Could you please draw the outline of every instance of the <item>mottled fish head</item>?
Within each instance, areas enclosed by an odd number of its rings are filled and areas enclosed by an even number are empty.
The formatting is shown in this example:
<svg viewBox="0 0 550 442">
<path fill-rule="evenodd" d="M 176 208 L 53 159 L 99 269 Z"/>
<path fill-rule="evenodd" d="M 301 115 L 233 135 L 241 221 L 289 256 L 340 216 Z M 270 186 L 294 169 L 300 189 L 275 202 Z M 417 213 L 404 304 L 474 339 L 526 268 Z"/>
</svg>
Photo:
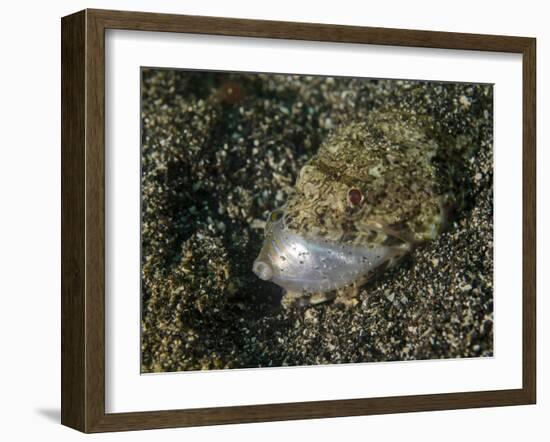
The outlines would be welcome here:
<svg viewBox="0 0 550 442">
<path fill-rule="evenodd" d="M 399 241 L 411 243 L 418 243 L 435 238 L 442 231 L 446 216 L 446 207 L 449 203 L 448 180 L 434 159 L 438 144 L 411 122 L 405 122 L 388 115 L 373 117 L 369 123 L 353 123 L 338 130 L 321 145 L 317 154 L 303 166 L 298 175 L 293 193 L 289 197 L 285 205 L 285 220 L 287 227 L 307 237 L 321 238 L 341 243 L 370 246 L 385 245 Z"/>
<path fill-rule="evenodd" d="M 387 268 L 415 244 L 435 238 L 441 231 L 446 219 L 444 206 L 449 194 L 434 158 L 438 146 L 415 118 L 403 119 L 392 114 L 374 116 L 366 123 L 352 123 L 339 129 L 321 145 L 316 155 L 301 168 L 293 191 L 282 208 L 271 213 L 266 226 L 264 243 L 252 269 L 259 278 L 273 282 L 290 291 L 325 292 L 363 281 L 375 270 Z"/>
</svg>

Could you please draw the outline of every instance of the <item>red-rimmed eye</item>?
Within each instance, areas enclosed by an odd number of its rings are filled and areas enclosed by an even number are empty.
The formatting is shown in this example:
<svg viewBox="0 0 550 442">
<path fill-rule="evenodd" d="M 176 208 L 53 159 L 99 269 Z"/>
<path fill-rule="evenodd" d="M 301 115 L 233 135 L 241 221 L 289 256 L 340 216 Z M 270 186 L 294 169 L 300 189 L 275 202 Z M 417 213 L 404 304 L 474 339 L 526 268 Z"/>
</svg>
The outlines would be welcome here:
<svg viewBox="0 0 550 442">
<path fill-rule="evenodd" d="M 349 204 L 353 207 L 357 206 L 362 203 L 364 197 L 362 193 L 359 189 L 355 188 L 353 188 L 348 191 L 348 195 L 347 196 Z"/>
</svg>

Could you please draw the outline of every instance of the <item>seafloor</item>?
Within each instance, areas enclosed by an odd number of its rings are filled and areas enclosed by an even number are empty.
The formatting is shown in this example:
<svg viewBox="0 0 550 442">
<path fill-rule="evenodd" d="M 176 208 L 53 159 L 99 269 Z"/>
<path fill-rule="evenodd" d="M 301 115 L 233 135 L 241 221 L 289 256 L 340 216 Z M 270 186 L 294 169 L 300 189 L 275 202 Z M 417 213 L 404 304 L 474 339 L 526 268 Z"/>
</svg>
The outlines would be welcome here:
<svg viewBox="0 0 550 442">
<path fill-rule="evenodd" d="M 492 87 L 488 85 L 450 84 L 341 78 L 213 73 L 154 69 L 143 69 L 142 86 L 142 372 L 322 364 L 491 356 L 493 352 L 493 302 Z M 452 136 L 466 134 L 474 140 L 474 153 L 465 166 L 466 203 L 442 236 L 416 249 L 407 260 L 361 289 L 356 307 L 327 303 L 307 308 L 300 307 L 284 309 L 280 306 L 281 288 L 258 279 L 250 269 L 263 241 L 263 222 L 270 211 L 284 204 L 301 166 L 314 155 L 327 133 L 347 121 L 364 119 L 371 110 L 381 108 L 405 109 L 432 115 L 443 130 Z"/>
</svg>

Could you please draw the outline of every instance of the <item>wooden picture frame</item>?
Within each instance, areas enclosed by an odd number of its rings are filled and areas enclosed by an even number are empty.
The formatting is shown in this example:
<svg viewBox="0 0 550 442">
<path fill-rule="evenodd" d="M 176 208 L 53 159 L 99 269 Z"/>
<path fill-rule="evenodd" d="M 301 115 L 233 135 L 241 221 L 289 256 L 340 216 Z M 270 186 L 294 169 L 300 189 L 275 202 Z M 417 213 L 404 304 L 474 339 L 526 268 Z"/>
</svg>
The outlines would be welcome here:
<svg viewBox="0 0 550 442">
<path fill-rule="evenodd" d="M 536 176 L 536 121 L 536 42 L 533 38 L 315 24 L 99 10 L 85 10 L 62 18 L 62 403 L 61 420 L 64 425 L 86 432 L 98 432 L 331 417 L 530 404 L 536 401 Z M 523 56 L 523 384 L 519 389 L 276 404 L 109 414 L 105 412 L 105 269 L 105 33 L 106 29 L 153 31 L 316 41 L 517 53 Z"/>
</svg>

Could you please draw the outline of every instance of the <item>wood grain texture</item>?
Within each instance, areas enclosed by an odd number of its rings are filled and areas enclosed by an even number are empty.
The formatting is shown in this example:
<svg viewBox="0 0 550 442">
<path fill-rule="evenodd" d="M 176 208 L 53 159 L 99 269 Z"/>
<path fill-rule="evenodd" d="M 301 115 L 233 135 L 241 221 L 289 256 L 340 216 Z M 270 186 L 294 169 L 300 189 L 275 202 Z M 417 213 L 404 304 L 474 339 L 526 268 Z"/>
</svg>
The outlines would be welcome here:
<svg viewBox="0 0 550 442">
<path fill-rule="evenodd" d="M 521 52 L 530 39 L 523 37 L 459 33 L 368 27 L 261 20 L 257 20 L 165 14 L 119 11 L 87 10 L 94 18 L 102 22 L 106 29 L 121 29 L 150 31 L 187 33 L 298 40 L 385 45 L 485 51 Z"/>
<path fill-rule="evenodd" d="M 62 258 L 61 269 L 62 284 L 61 309 L 62 328 L 61 339 L 61 354 L 62 396 L 61 419 L 63 424 L 79 429 L 85 428 L 85 407 L 86 403 L 84 374 L 85 370 L 85 305 L 84 294 L 85 266 L 84 225 L 85 203 L 84 187 L 85 167 L 84 155 L 85 145 L 85 64 L 84 49 L 85 35 L 84 31 L 85 13 L 80 12 L 63 19 L 62 32 L 62 108 L 61 205 Z"/>
<path fill-rule="evenodd" d="M 523 313 L 523 388 L 530 399 L 530 403 L 536 403 L 536 40 L 532 38 L 523 50 Z"/>
<path fill-rule="evenodd" d="M 64 18 L 62 22 L 62 423 L 85 432 L 114 431 L 314 418 L 528 404 L 534 403 L 536 398 L 535 249 L 536 234 L 535 86 L 535 40 L 531 38 L 297 23 L 96 10 L 86 10 Z M 105 142 L 105 61 L 104 34 L 106 29 L 118 29 L 302 40 L 521 53 L 523 57 L 523 384 L 521 389 L 344 400 L 112 414 L 105 414 Z"/>
<path fill-rule="evenodd" d="M 101 22 L 92 18 L 90 12 L 86 10 L 86 104 L 87 108 L 86 119 L 86 178 L 85 182 L 86 210 L 85 224 L 86 228 L 86 297 L 86 368 L 87 403 L 86 408 L 86 431 L 90 431 L 98 425 L 105 413 L 105 207 L 105 69 L 104 28 Z"/>
</svg>

